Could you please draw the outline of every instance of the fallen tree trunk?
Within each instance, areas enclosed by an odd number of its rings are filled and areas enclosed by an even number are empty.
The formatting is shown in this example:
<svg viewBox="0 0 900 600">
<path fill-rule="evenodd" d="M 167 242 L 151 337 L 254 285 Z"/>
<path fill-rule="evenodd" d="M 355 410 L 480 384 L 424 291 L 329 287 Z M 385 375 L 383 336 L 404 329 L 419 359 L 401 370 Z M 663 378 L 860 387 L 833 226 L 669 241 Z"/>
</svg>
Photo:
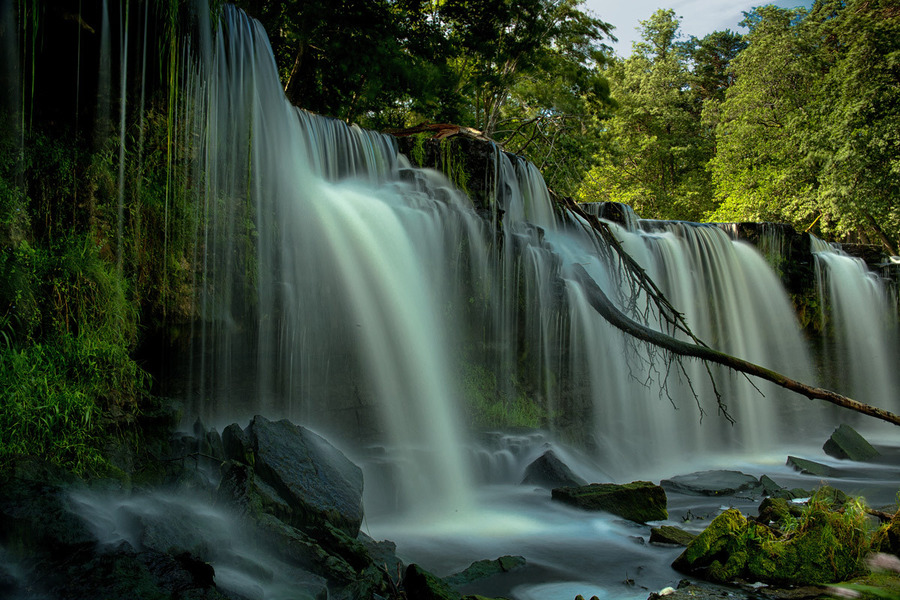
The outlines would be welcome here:
<svg viewBox="0 0 900 600">
<path fill-rule="evenodd" d="M 811 399 L 818 399 L 900 426 L 900 415 L 857 401 L 832 391 L 807 385 L 777 372 L 708 347 L 684 341 L 646 326 L 632 319 L 618 309 L 582 266 L 577 264 L 572 268 L 575 279 L 582 287 L 591 306 L 609 323 L 629 335 L 680 356 L 695 358 L 724 366 L 738 372 L 758 377 Z"/>
</svg>

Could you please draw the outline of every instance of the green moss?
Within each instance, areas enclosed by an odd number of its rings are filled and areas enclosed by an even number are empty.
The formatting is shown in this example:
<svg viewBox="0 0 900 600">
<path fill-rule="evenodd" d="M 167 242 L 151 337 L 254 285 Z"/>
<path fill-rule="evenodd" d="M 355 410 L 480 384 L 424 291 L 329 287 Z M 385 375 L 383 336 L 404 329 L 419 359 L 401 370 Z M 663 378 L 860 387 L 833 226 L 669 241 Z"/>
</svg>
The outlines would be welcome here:
<svg viewBox="0 0 900 600">
<path fill-rule="evenodd" d="M 552 493 L 552 498 L 583 509 L 606 511 L 638 523 L 668 519 L 667 498 L 664 489 L 647 481 L 636 481 L 626 484 L 596 483 L 585 486 L 555 488 Z"/>
<path fill-rule="evenodd" d="M 549 417 L 545 409 L 519 389 L 514 380 L 505 390 L 499 387 L 494 372 L 479 364 L 467 363 L 462 366 L 462 389 L 465 399 L 466 413 L 469 424 L 476 429 L 482 429 L 502 427 L 514 427 L 537 428 L 545 424 Z"/>
<path fill-rule="evenodd" d="M 781 536 L 761 523 L 748 521 L 735 509 L 726 510 L 710 524 L 673 564 L 675 568 L 692 573 L 701 571 L 712 581 L 727 582 L 737 578 L 789 585 L 816 585 L 849 579 L 863 571 L 862 560 L 868 550 L 864 509 L 860 503 L 831 488 L 825 487 L 814 494 L 808 506 L 797 521 L 796 529 Z"/>
</svg>

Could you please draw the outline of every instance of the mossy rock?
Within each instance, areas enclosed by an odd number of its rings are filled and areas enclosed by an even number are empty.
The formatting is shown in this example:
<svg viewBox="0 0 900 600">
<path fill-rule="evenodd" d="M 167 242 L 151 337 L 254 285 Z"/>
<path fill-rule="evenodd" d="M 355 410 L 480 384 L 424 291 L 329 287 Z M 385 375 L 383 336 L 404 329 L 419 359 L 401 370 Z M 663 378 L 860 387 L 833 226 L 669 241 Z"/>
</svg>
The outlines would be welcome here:
<svg viewBox="0 0 900 600">
<path fill-rule="evenodd" d="M 705 573 L 707 579 L 718 582 L 729 582 L 741 575 L 747 563 L 746 539 L 750 524 L 738 509 L 728 509 L 719 515 L 693 540 L 672 565 L 676 570 L 690 574 Z"/>
<path fill-rule="evenodd" d="M 900 510 L 894 516 L 891 521 L 881 526 L 874 534 L 872 538 L 871 547 L 873 551 L 882 552 L 888 552 L 900 556 Z"/>
<path fill-rule="evenodd" d="M 697 536 L 676 526 L 665 525 L 660 527 L 651 529 L 651 533 L 649 541 L 651 543 L 676 545 L 681 546 L 688 546 Z"/>
<path fill-rule="evenodd" d="M 787 499 L 778 497 L 770 497 L 763 500 L 759 507 L 757 521 L 767 525 L 772 524 L 781 529 L 785 528 L 794 522 L 797 517 L 801 516 L 802 510 L 798 507 L 791 504 Z"/>
<path fill-rule="evenodd" d="M 869 548 L 864 533 L 865 513 L 858 504 L 849 500 L 841 504 L 842 511 L 835 510 L 841 494 L 831 488 L 824 488 L 815 494 L 790 533 L 780 536 L 762 523 L 746 520 L 737 509 L 729 509 L 714 519 L 674 562 L 673 567 L 680 571 L 704 577 L 714 582 L 725 583 L 739 578 L 781 585 L 818 585 L 846 580 L 862 572 L 862 558 Z M 774 501 L 769 504 L 773 514 L 787 522 L 791 508 Z"/>
<path fill-rule="evenodd" d="M 514 556 L 506 555 L 494 560 L 487 559 L 474 562 L 464 570 L 446 578 L 446 582 L 453 586 L 460 587 L 485 578 L 514 570 L 521 567 L 525 566 L 526 562 L 525 558 L 521 556 Z"/>
<path fill-rule="evenodd" d="M 454 590 L 444 581 L 416 564 L 411 564 L 407 567 L 403 580 L 403 586 L 408 600 L 460 600 L 460 594 Z"/>
<path fill-rule="evenodd" d="M 825 453 L 836 458 L 854 461 L 869 461 L 879 456 L 879 452 L 873 447 L 857 432 L 851 427 L 845 424 L 841 424 L 833 433 L 823 446 Z"/>
<path fill-rule="evenodd" d="M 668 519 L 666 494 L 662 487 L 645 481 L 637 481 L 627 484 L 597 483 L 584 486 L 556 488 L 552 490 L 552 499 L 584 509 L 606 511 L 638 523 L 653 521 Z"/>
</svg>

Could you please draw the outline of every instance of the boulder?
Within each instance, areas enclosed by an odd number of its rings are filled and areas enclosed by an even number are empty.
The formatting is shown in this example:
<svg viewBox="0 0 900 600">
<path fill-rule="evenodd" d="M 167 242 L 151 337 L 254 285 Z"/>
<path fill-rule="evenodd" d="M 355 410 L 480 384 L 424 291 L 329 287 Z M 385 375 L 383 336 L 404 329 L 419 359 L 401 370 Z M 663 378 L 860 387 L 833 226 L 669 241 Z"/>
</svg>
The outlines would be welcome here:
<svg viewBox="0 0 900 600">
<path fill-rule="evenodd" d="M 586 481 L 575 475 L 567 465 L 560 460 L 552 450 L 548 450 L 526 467 L 523 484 L 532 485 L 549 488 L 587 485 Z"/>
<path fill-rule="evenodd" d="M 763 486 L 757 478 L 737 471 L 725 470 L 710 470 L 677 476 L 661 481 L 660 485 L 668 491 L 677 492 L 688 495 L 703 496 L 731 496 L 742 492 L 759 493 L 763 491 Z"/>
<path fill-rule="evenodd" d="M 672 545 L 683 546 L 687 547 L 696 536 L 696 535 L 674 526 L 664 525 L 665 526 L 651 528 L 650 543 Z"/>
<path fill-rule="evenodd" d="M 879 456 L 879 452 L 868 443 L 861 435 L 848 425 L 842 423 L 833 433 L 823 446 L 825 453 L 833 457 L 840 459 L 847 459 L 853 461 L 869 461 Z"/>
<path fill-rule="evenodd" d="M 759 481 L 765 495 L 772 496 L 781 491 L 785 489 L 767 475 L 762 475 Z"/>
<path fill-rule="evenodd" d="M 823 487 L 822 495 L 816 494 L 808 509 L 790 533 L 782 535 L 757 521 L 748 521 L 737 509 L 728 509 L 713 520 L 673 563 L 673 568 L 688 574 L 697 575 L 718 583 L 725 583 L 740 579 L 779 585 L 819 585 L 846 580 L 860 573 L 864 568 L 862 559 L 868 551 L 868 541 L 865 535 L 865 513 L 859 509 L 849 513 L 832 509 L 829 499 L 831 492 Z"/>
<path fill-rule="evenodd" d="M 507 555 L 494 560 L 487 559 L 474 562 L 464 570 L 444 579 L 450 586 L 460 587 L 485 578 L 501 573 L 512 571 L 525 566 L 526 562 L 525 558 L 521 556 L 511 556 Z"/>
<path fill-rule="evenodd" d="M 837 470 L 823 464 L 809 460 L 792 456 L 788 456 L 786 464 L 805 474 L 821 477 L 833 477 L 838 474 Z"/>
<path fill-rule="evenodd" d="M 609 512 L 635 522 L 644 523 L 651 521 L 668 519 L 666 494 L 662 487 L 645 481 L 638 481 L 627 484 L 596 483 L 585 486 L 556 488 L 552 490 L 552 499 L 587 510 L 597 510 Z"/>
<path fill-rule="evenodd" d="M 415 564 L 410 564 L 406 569 L 402 584 L 409 600 L 460 600 L 460 594 L 451 588 L 446 582 Z"/>
<path fill-rule="evenodd" d="M 789 502 L 788 499 L 777 497 L 770 497 L 763 500 L 758 509 L 758 513 L 757 522 L 767 525 L 773 524 L 779 528 L 783 528 L 802 515 L 802 509 L 798 506 Z"/>
<path fill-rule="evenodd" d="M 232 460 L 248 464 L 252 466 L 253 462 L 253 458 L 248 437 L 241 427 L 237 423 L 233 423 L 225 428 L 222 433 L 223 452 L 226 459 Z"/>
<path fill-rule="evenodd" d="M 96 544 L 97 539 L 84 522 L 74 512 L 70 495 L 63 488 L 48 484 L 12 478 L 0 482 L 0 542 L 8 548 L 18 548 L 25 553 L 47 550 L 54 554 L 66 555 L 73 547 Z"/>
<path fill-rule="evenodd" d="M 672 564 L 673 568 L 687 574 L 703 573 L 707 579 L 717 582 L 730 582 L 743 573 L 747 560 L 745 539 L 748 529 L 748 522 L 738 509 L 728 509 L 716 517 L 705 530 L 694 539 Z M 760 526 L 760 530 L 764 532 L 768 530 Z"/>
<path fill-rule="evenodd" d="M 329 523 L 334 525 L 352 537 L 357 536 L 363 516 L 362 494 L 363 490 L 362 470 L 322 437 L 286 420 L 273 422 L 256 415 L 245 432 L 253 457 L 254 472 L 289 504 L 292 510 L 291 524 L 299 527 Z"/>
<path fill-rule="evenodd" d="M 894 515 L 890 522 L 884 524 L 873 535 L 871 546 L 874 551 L 890 553 L 900 556 L 900 509 Z"/>
</svg>

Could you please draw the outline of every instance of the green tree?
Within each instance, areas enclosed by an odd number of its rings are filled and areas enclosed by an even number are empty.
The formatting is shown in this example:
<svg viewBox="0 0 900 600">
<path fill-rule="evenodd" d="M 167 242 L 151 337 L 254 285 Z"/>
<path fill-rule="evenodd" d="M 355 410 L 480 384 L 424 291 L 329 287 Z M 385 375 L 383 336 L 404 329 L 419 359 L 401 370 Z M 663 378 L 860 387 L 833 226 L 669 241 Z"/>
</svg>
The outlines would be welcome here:
<svg viewBox="0 0 900 600">
<path fill-rule="evenodd" d="M 717 152 L 709 164 L 720 205 L 708 217 L 714 220 L 746 220 L 808 222 L 814 218 L 816 187 L 813 165 L 804 159 L 801 148 L 806 144 L 810 124 L 809 103 L 817 83 L 818 55 L 808 36 L 808 31 L 798 25 L 807 13 L 802 9 L 783 9 L 770 5 L 757 8 L 745 15 L 744 25 L 749 26 L 748 45 L 732 62 L 731 72 L 735 79 L 719 109 L 716 132 Z"/>
<path fill-rule="evenodd" d="M 842 52 L 824 79 L 823 92 L 819 97 L 823 158 L 820 174 L 821 208 L 838 234 L 856 230 L 873 242 L 880 242 L 892 254 L 897 255 L 900 232 L 900 150 L 900 14 L 896 2 L 877 1 L 851 1 L 832 27 L 833 44 Z"/>
<path fill-rule="evenodd" d="M 722 220 L 779 220 L 806 229 L 815 224 L 820 234 L 838 238 L 853 233 L 867 241 L 877 241 L 895 255 L 900 234 L 900 216 L 895 201 L 900 191 L 900 90 L 897 85 L 900 68 L 900 11 L 890 2 L 819 0 L 810 11 L 762 7 L 746 14 L 749 45 L 733 60 L 731 73 L 735 78 L 716 114 L 717 153 L 710 165 L 720 206 L 710 217 Z"/>
<path fill-rule="evenodd" d="M 659 10 L 642 23 L 641 41 L 634 44 L 633 53 L 628 59 L 614 61 L 606 70 L 618 108 L 612 117 L 603 124 L 603 147 L 596 157 L 597 165 L 589 173 L 578 192 L 581 201 L 605 200 L 623 202 L 631 205 L 644 217 L 699 220 L 710 207 L 711 189 L 705 166 L 713 152 L 713 138 L 701 123 L 702 100 L 697 90 L 696 79 L 689 67 L 692 45 L 679 40 L 679 21 L 673 10 Z"/>
</svg>

